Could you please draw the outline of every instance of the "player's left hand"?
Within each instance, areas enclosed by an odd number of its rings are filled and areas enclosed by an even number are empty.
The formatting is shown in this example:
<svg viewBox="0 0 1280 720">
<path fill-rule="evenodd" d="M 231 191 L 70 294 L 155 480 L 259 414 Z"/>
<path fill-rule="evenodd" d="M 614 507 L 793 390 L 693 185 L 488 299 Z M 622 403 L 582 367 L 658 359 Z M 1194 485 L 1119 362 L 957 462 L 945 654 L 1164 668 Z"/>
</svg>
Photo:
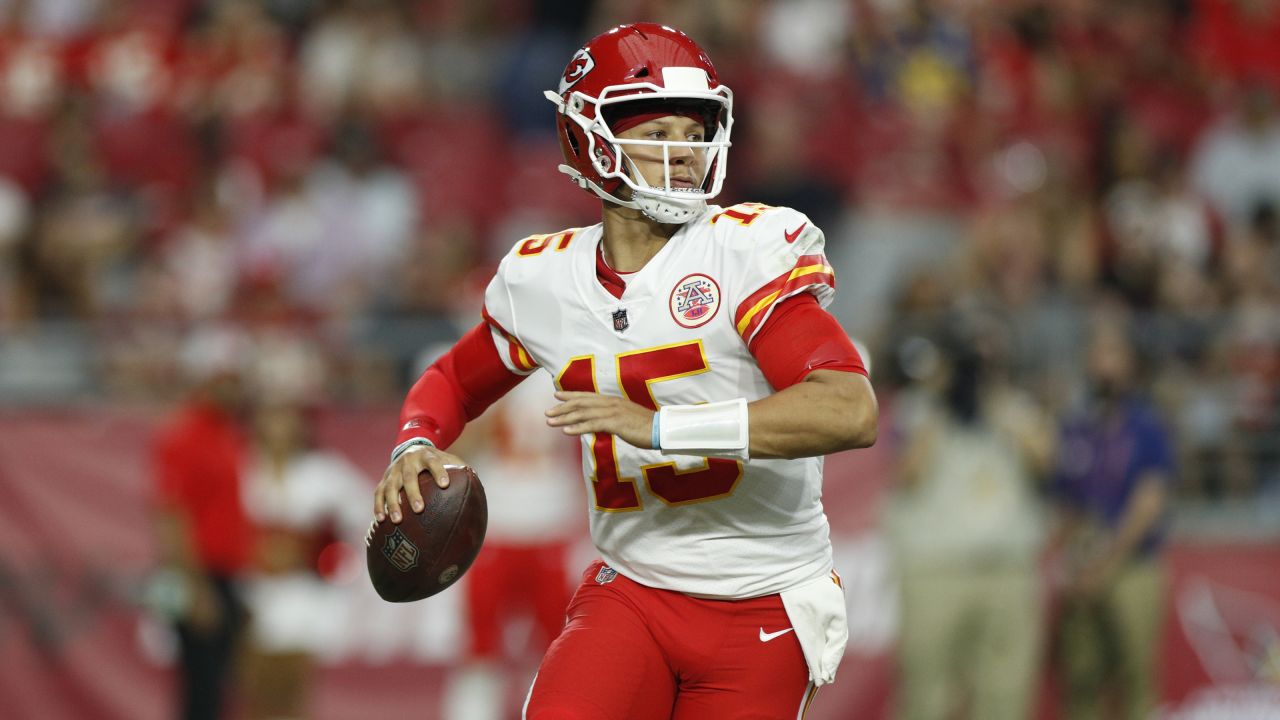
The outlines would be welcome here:
<svg viewBox="0 0 1280 720">
<path fill-rule="evenodd" d="M 561 402 L 546 412 L 548 425 L 562 428 L 566 434 L 578 436 L 589 433 L 610 433 L 636 447 L 651 448 L 653 411 L 622 398 L 589 392 L 559 391 L 554 395 Z"/>
</svg>

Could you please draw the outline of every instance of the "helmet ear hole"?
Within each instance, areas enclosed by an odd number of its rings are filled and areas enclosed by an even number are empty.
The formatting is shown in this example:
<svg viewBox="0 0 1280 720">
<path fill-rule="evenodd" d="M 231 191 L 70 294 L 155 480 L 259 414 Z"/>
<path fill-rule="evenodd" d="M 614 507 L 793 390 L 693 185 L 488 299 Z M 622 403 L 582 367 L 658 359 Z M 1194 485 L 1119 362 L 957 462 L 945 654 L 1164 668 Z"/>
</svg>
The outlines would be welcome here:
<svg viewBox="0 0 1280 720">
<path fill-rule="evenodd" d="M 575 135 L 569 127 L 565 126 L 562 130 L 565 136 L 567 144 L 571 149 L 573 154 L 576 156 L 581 154 L 581 147 L 579 142 Z"/>
</svg>

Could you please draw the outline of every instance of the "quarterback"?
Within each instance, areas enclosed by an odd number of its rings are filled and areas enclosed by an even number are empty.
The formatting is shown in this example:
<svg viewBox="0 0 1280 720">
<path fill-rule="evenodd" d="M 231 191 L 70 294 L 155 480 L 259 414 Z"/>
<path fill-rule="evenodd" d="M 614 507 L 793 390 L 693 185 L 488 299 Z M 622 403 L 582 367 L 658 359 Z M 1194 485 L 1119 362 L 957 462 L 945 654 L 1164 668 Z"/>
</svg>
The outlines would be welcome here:
<svg viewBox="0 0 1280 720">
<path fill-rule="evenodd" d="M 446 485 L 445 465 L 465 462 L 445 451 L 467 422 L 529 375 L 544 369 L 555 383 L 557 403 L 546 411 L 546 423 L 581 439 L 590 531 L 601 558 L 588 567 L 568 610 L 565 627 L 545 655 L 526 702 L 526 719 L 801 718 L 818 686 L 832 680 L 848 637 L 843 591 L 833 570 L 827 520 L 821 503 L 822 455 L 874 443 L 878 408 L 861 359 L 838 323 L 825 311 L 835 290 L 821 230 L 796 210 L 757 204 L 707 205 L 724 183 L 734 100 L 703 50 L 682 32 L 647 22 L 613 28 L 577 50 L 549 98 L 554 104 L 566 175 L 602 200 L 601 223 L 522 239 L 502 261 L 486 292 L 482 321 L 419 379 L 404 402 L 397 448 L 374 496 L 375 516 L 402 519 L 397 494 L 403 488 L 414 512 L 422 509 L 416 478 L 424 470 Z"/>
</svg>

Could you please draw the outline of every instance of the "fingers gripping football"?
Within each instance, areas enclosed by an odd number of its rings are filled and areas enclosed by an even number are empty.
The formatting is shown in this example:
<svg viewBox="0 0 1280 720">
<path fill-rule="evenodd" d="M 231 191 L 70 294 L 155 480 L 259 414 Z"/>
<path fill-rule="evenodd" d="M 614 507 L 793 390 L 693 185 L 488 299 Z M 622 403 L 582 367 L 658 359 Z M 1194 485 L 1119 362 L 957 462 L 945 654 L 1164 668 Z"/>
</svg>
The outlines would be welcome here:
<svg viewBox="0 0 1280 720">
<path fill-rule="evenodd" d="M 560 391 L 554 394 L 562 402 L 546 411 L 548 425 L 562 428 L 563 432 L 570 435 L 581 435 L 589 433 L 610 433 L 637 447 L 644 448 L 651 447 L 653 411 L 622 398 L 595 393 Z"/>
<path fill-rule="evenodd" d="M 428 471 L 439 487 L 444 488 L 449 485 L 449 476 L 445 465 L 466 465 L 461 458 L 433 447 L 423 445 L 409 448 L 387 468 L 374 491 L 374 514 L 379 522 L 389 516 L 393 523 L 400 523 L 402 516 L 399 495 L 402 490 L 414 512 L 421 512 L 424 506 L 417 479 L 421 472 Z"/>
</svg>

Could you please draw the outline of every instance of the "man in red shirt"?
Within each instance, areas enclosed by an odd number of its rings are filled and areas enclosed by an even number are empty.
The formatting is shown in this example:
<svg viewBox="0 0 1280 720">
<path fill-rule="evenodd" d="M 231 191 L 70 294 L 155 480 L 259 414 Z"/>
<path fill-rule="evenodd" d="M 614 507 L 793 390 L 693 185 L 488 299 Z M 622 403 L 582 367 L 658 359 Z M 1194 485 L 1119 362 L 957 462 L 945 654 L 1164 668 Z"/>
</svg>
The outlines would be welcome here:
<svg viewBox="0 0 1280 720">
<path fill-rule="evenodd" d="M 156 478 L 156 507 L 160 560 L 174 581 L 173 617 L 180 643 L 182 682 L 181 718 L 188 720 L 214 720 L 220 716 L 227 678 L 232 664 L 236 639 L 245 623 L 245 611 L 236 589 L 236 579 L 250 564 L 251 532 L 240 498 L 240 475 L 245 445 L 238 413 L 241 402 L 241 381 L 235 362 L 241 351 L 232 335 L 217 335 L 198 339 L 190 348 L 185 366 L 195 384 L 186 403 L 159 433 L 154 448 Z"/>
</svg>

